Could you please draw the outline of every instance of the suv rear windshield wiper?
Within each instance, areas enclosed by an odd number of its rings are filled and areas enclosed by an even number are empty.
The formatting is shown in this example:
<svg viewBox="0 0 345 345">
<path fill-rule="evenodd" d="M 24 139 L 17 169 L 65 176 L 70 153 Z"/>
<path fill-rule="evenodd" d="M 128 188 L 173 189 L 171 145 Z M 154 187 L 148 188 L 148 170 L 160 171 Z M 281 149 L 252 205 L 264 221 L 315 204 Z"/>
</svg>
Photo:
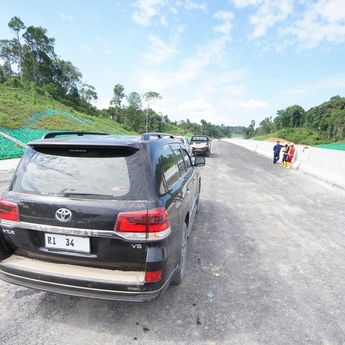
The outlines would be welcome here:
<svg viewBox="0 0 345 345">
<path fill-rule="evenodd" d="M 99 194 L 91 193 L 72 192 L 64 192 L 62 196 L 67 197 L 76 196 L 92 198 L 96 198 L 113 199 L 114 197 L 114 195 Z"/>
</svg>

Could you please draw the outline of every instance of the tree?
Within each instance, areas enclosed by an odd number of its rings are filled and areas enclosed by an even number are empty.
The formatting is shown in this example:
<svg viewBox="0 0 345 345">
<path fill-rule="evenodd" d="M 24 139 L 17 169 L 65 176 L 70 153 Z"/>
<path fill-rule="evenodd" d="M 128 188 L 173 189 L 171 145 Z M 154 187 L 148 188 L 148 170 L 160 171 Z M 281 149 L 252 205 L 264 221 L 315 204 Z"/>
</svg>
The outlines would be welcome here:
<svg viewBox="0 0 345 345">
<path fill-rule="evenodd" d="M 41 27 L 29 26 L 23 35 L 26 45 L 24 50 L 23 63 L 23 72 L 27 80 L 37 82 L 35 83 L 41 84 L 52 81 L 54 74 L 55 76 L 56 63 L 56 55 L 54 49 L 55 38 L 49 38 L 46 34 L 47 30 Z"/>
<path fill-rule="evenodd" d="M 22 76 L 22 48 L 19 35 L 20 31 L 25 29 L 26 28 L 24 24 L 21 20 L 20 18 L 15 16 L 16 17 L 12 17 L 8 24 L 9 28 L 15 33 L 16 37 L 17 44 L 18 48 L 19 58 L 19 69 L 20 73 L 21 81 L 23 81 Z"/>
<path fill-rule="evenodd" d="M 133 109 L 140 110 L 142 107 L 142 100 L 140 96 L 137 92 L 132 92 L 128 94 L 127 99 L 129 106 L 133 108 Z"/>
<path fill-rule="evenodd" d="M 259 127 L 256 132 L 258 135 L 262 135 L 270 133 L 272 131 L 273 127 L 272 117 L 266 117 L 265 119 L 260 122 Z"/>
<path fill-rule="evenodd" d="M 121 116 L 120 112 L 122 100 L 125 96 L 124 90 L 124 86 L 121 84 L 116 84 L 113 89 L 113 97 L 110 103 L 113 107 L 109 107 L 109 113 L 112 119 L 116 119 L 117 122 L 121 122 Z"/>
<path fill-rule="evenodd" d="M 60 97 L 64 97 L 64 96 L 73 94 L 75 97 L 76 93 L 76 89 L 78 89 L 78 85 L 82 77 L 82 75 L 78 68 L 73 65 L 70 61 L 60 59 L 56 59 L 56 69 L 54 77 L 54 83 L 59 86 L 60 90 Z"/>
<path fill-rule="evenodd" d="M 4 74 L 5 79 L 9 79 L 13 74 L 12 66 L 17 60 L 17 48 L 16 44 L 14 40 L 0 40 L 0 57 L 4 62 L 2 69 Z"/>
<path fill-rule="evenodd" d="M 124 86 L 121 84 L 116 84 L 113 89 L 113 97 L 110 103 L 110 104 L 115 106 L 115 108 L 120 108 L 122 100 L 125 96 L 124 90 Z"/>
<path fill-rule="evenodd" d="M 246 128 L 245 127 L 244 133 L 246 137 L 247 138 L 248 138 L 252 137 L 255 133 L 255 120 L 251 120 L 251 121 L 250 125 Z"/>
<path fill-rule="evenodd" d="M 150 103 L 152 103 L 156 100 L 161 99 L 162 97 L 158 92 L 152 91 L 147 91 L 143 96 L 145 100 L 147 103 L 146 120 L 146 132 L 148 132 L 149 115 Z"/>
<path fill-rule="evenodd" d="M 0 83 L 1 83 L 5 82 L 6 78 L 5 77 L 5 73 L 4 68 L 0 63 Z"/>
<path fill-rule="evenodd" d="M 80 94 L 82 98 L 86 100 L 87 102 L 96 101 L 98 98 L 97 93 L 94 86 L 87 84 L 84 83 L 81 88 L 80 90 Z"/>
<path fill-rule="evenodd" d="M 298 105 L 292 105 L 294 106 L 287 107 L 285 111 L 286 115 L 286 117 L 289 121 L 288 127 L 294 128 L 298 127 L 302 127 L 304 123 L 304 119 L 305 113 L 304 109 L 300 106 Z"/>
</svg>

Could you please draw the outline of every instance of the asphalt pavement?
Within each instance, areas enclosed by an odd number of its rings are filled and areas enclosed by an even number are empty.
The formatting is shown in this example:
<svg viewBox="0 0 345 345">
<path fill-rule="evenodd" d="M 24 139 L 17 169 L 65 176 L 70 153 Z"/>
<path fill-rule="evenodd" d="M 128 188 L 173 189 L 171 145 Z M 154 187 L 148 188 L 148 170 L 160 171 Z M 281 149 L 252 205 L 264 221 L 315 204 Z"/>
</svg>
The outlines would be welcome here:
<svg viewBox="0 0 345 345">
<path fill-rule="evenodd" d="M 86 299 L 36 291 L 0 282 L 0 345 L 79 344 L 236 344 L 250 345 L 265 344 L 279 345 L 320 344 L 324 345 L 345 344 L 345 191 L 320 182 L 297 171 L 280 168 L 267 159 L 245 149 L 226 142 L 214 142 L 212 154 L 202 172 L 202 187 L 201 208 L 196 220 L 190 242 L 187 276 L 181 286 L 169 288 L 157 301 L 140 304 Z M 2 182 L 0 188 L 5 188 Z"/>
</svg>

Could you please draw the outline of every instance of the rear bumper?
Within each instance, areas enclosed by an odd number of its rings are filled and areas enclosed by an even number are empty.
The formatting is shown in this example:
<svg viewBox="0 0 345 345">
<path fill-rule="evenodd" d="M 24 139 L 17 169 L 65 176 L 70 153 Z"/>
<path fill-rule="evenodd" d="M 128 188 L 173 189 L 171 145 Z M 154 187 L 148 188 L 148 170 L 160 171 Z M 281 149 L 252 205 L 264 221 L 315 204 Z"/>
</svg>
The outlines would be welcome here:
<svg viewBox="0 0 345 345">
<path fill-rule="evenodd" d="M 62 265 L 54 263 L 42 262 L 38 260 L 20 257 L 14 255 L 0 263 L 0 278 L 7 282 L 26 287 L 45 291 L 83 297 L 134 302 L 142 302 L 156 299 L 167 287 L 175 270 L 165 281 L 159 288 L 148 290 L 148 285 L 144 281 L 140 281 L 142 272 L 124 272 L 105 270 L 99 269 L 99 274 L 95 274 L 97 269 L 92 269 L 88 267 L 69 265 Z M 80 270 L 82 271 L 77 277 L 74 273 Z M 70 267 L 66 266 L 73 266 L 74 270 L 70 271 Z M 103 271 L 108 271 L 108 278 Z M 127 291 L 131 289 L 138 291 Z"/>
</svg>

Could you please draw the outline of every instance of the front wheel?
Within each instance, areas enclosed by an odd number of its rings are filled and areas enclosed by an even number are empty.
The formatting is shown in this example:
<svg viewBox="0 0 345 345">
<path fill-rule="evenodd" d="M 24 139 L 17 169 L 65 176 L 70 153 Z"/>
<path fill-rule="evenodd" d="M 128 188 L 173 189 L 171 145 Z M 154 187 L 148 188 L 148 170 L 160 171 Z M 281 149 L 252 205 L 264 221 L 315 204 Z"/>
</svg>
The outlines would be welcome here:
<svg viewBox="0 0 345 345">
<path fill-rule="evenodd" d="M 180 259 L 179 266 L 172 279 L 171 284 L 172 286 L 176 286 L 180 285 L 185 275 L 187 264 L 188 241 L 187 232 L 187 225 L 188 224 L 184 223 L 182 231 L 182 236 L 180 252 L 179 261 Z"/>
</svg>

